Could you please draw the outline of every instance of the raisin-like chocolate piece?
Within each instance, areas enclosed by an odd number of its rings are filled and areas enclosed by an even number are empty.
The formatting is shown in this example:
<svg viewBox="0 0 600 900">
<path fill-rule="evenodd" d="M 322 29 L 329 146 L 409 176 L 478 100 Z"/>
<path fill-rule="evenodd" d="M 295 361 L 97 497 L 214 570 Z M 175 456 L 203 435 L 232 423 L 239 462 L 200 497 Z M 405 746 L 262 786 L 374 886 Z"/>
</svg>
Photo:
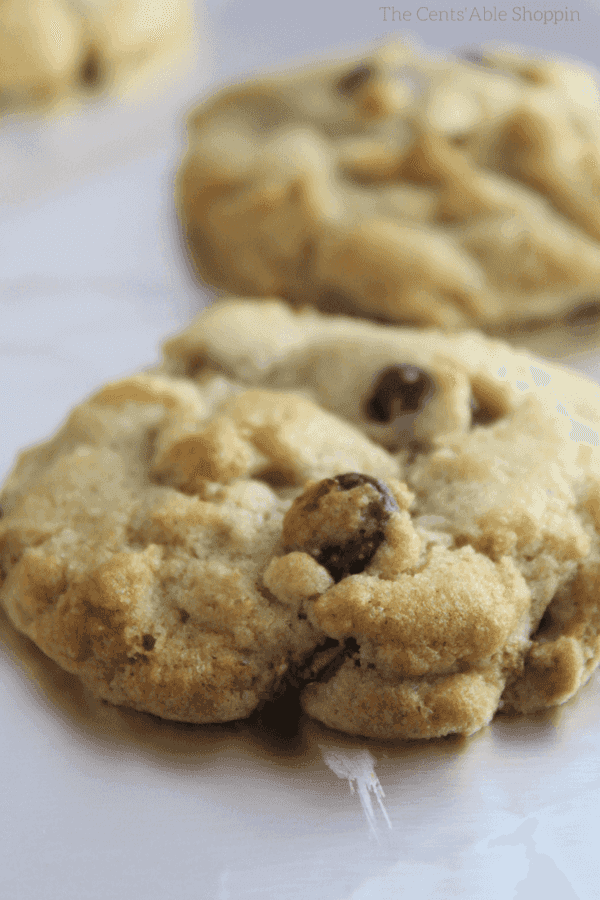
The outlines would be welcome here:
<svg viewBox="0 0 600 900">
<path fill-rule="evenodd" d="M 101 80 L 101 67 L 99 55 L 97 49 L 92 46 L 81 64 L 79 71 L 79 78 L 82 85 L 89 89 L 96 88 L 99 84 Z"/>
<path fill-rule="evenodd" d="M 564 323 L 571 328 L 585 328 L 591 325 L 596 325 L 600 318 L 600 300 L 592 299 L 582 303 L 569 312 L 564 318 Z"/>
<path fill-rule="evenodd" d="M 311 486 L 295 500 L 285 517 L 283 527 L 283 539 L 286 550 L 306 552 L 329 571 L 334 581 L 338 582 L 344 577 L 364 571 L 385 538 L 385 526 L 391 514 L 398 510 L 398 504 L 386 485 L 378 479 L 359 473 L 346 473 L 333 478 L 327 478 Z"/>
<path fill-rule="evenodd" d="M 361 64 L 340 79 L 337 85 L 339 92 L 343 94 L 352 95 L 370 80 L 374 73 L 373 69 L 369 66 L 365 64 Z"/>
<path fill-rule="evenodd" d="M 380 506 L 387 513 L 386 518 L 389 517 L 389 513 L 399 508 L 396 501 L 385 484 L 379 479 L 360 473 L 344 473 L 332 479 L 338 486 L 340 490 L 348 491 L 358 486 L 367 485 L 372 485 L 381 494 Z"/>
<path fill-rule="evenodd" d="M 406 413 L 417 412 L 431 391 L 433 386 L 432 378 L 423 370 L 413 365 L 407 364 L 399 364 L 384 369 L 377 378 L 371 394 L 364 405 L 365 414 L 372 421 L 383 423 L 390 423 L 396 416 Z"/>
<path fill-rule="evenodd" d="M 471 413 L 471 427 L 490 425 L 500 417 L 492 410 L 491 410 L 479 401 L 476 397 L 472 396 L 470 401 Z"/>
</svg>

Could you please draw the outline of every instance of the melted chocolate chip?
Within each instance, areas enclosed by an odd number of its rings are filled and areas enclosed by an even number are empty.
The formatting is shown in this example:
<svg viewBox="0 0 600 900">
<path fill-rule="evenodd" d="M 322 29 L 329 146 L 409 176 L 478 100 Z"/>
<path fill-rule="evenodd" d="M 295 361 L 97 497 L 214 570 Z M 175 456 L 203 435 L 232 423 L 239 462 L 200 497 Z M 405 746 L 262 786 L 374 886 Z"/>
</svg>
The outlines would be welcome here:
<svg viewBox="0 0 600 900">
<path fill-rule="evenodd" d="M 580 328 L 584 328 L 597 324 L 600 319 L 600 300 L 592 299 L 582 303 L 576 307 L 565 316 L 564 322 L 567 326 L 575 329 Z"/>
<path fill-rule="evenodd" d="M 378 507 L 379 512 L 387 519 L 391 512 L 398 510 L 398 505 L 386 486 L 382 481 L 371 476 L 360 473 L 344 473 L 332 479 L 341 491 L 348 491 L 358 486 L 369 484 L 376 488 L 381 497 Z"/>
<path fill-rule="evenodd" d="M 284 540 L 287 550 L 299 550 L 309 554 L 328 570 L 335 582 L 349 575 L 361 573 L 368 566 L 385 537 L 385 526 L 391 514 L 398 509 L 397 502 L 385 484 L 376 478 L 360 473 L 346 473 L 333 478 L 328 478 L 312 486 L 296 500 L 288 512 L 284 524 Z M 326 499 L 339 492 L 349 492 L 367 486 L 375 488 L 369 492 L 371 499 L 365 505 L 356 497 L 348 496 L 348 507 L 342 507 L 341 517 L 339 503 L 329 505 Z M 349 522 L 347 536 L 340 539 L 340 532 L 344 531 L 346 517 Z M 331 535 L 332 530 L 336 531 L 337 541 Z M 353 521 L 361 523 L 355 526 L 351 525 Z"/>
<path fill-rule="evenodd" d="M 336 583 L 349 575 L 362 573 L 372 559 L 385 536 L 384 531 L 380 529 L 368 536 L 362 534 L 340 546 L 326 546 L 315 554 L 318 562 L 327 569 Z"/>
<path fill-rule="evenodd" d="M 353 94 L 360 88 L 367 83 L 374 73 L 372 68 L 365 64 L 361 64 L 340 79 L 337 85 L 338 91 L 343 94 Z"/>
<path fill-rule="evenodd" d="M 496 421 L 499 417 L 494 411 L 481 404 L 479 400 L 476 397 L 472 396 L 470 404 L 471 408 L 471 427 L 489 425 Z"/>
<path fill-rule="evenodd" d="M 364 407 L 365 414 L 372 421 L 383 423 L 389 423 L 398 414 L 414 412 L 418 411 L 426 395 L 430 392 L 432 385 L 432 379 L 427 373 L 415 366 L 408 364 L 399 364 L 384 369 L 379 375 L 375 383 L 373 390 Z"/>
<path fill-rule="evenodd" d="M 99 57 L 95 48 L 91 48 L 82 63 L 79 70 L 79 78 L 81 83 L 88 88 L 92 88 L 97 86 L 101 79 L 101 69 Z"/>
<path fill-rule="evenodd" d="M 303 504 L 302 508 L 305 513 L 311 513 L 318 510 L 321 499 L 328 495 L 335 485 L 338 479 L 330 478 L 323 480 L 314 487 L 312 491 L 309 492 L 309 496 Z"/>
<path fill-rule="evenodd" d="M 155 646 L 156 640 L 151 634 L 144 634 L 142 638 L 142 644 L 143 648 L 147 651 L 151 651 Z"/>
<path fill-rule="evenodd" d="M 329 659 L 327 659 L 327 652 L 316 652 L 309 664 L 305 668 L 302 674 L 306 682 L 326 682 L 331 680 L 348 659 L 352 659 L 355 666 L 360 667 L 360 648 L 355 638 L 348 638 L 341 647 L 336 641 L 337 647 L 331 647 Z"/>
</svg>

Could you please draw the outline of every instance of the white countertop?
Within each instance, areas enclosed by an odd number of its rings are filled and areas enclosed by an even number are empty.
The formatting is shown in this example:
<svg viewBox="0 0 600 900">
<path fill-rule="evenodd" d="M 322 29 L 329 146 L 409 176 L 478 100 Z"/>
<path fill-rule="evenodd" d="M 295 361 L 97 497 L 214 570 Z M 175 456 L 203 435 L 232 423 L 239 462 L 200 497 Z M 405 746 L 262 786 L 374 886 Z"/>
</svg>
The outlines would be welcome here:
<svg viewBox="0 0 600 900">
<path fill-rule="evenodd" d="M 600 680 L 597 676 L 567 705 L 543 716 L 498 720 L 473 738 L 394 746 L 345 737 L 305 719 L 296 740 L 287 743 L 254 724 L 192 728 L 95 703 L 66 675 L 1 618 L 0 629 L 0 897 L 10 900 L 383 900 L 394 898 L 484 900 L 591 900 L 598 896 L 600 819 Z M 74 404 L 103 382 L 154 363 L 160 339 L 185 324 L 209 299 L 191 282 L 179 248 L 172 204 L 172 178 L 183 140 L 183 111 L 197 91 L 252 66 L 280 62 L 298 53 L 363 41 L 390 32 L 375 3 L 286 4 L 247 0 L 207 0 L 210 40 L 194 76 L 164 95 L 159 103 L 88 109 L 59 122 L 13 121 L 0 126 L 0 478 L 4 478 L 19 448 L 47 437 Z M 580 5 L 581 27 L 464 22 L 448 28 L 429 20 L 413 30 L 429 45 L 452 47 L 498 38 L 571 53 L 600 64 L 599 16 L 591 6 Z M 537 346 L 600 379 L 600 354 L 575 331 Z M 379 806 L 375 789 L 379 783 L 385 794 Z"/>
</svg>

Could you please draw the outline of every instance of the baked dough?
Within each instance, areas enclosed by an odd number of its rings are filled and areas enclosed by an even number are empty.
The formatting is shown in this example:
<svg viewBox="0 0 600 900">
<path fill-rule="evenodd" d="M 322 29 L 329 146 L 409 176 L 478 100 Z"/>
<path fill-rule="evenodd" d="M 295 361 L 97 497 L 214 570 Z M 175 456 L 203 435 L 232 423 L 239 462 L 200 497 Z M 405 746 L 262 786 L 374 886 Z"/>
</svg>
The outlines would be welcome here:
<svg viewBox="0 0 600 900">
<path fill-rule="evenodd" d="M 289 66 L 286 72 L 234 84 L 201 104 L 189 118 L 189 146 L 178 175 L 176 198 L 185 243 L 197 275 L 218 289 L 248 296 L 280 296 L 297 305 L 314 304 L 321 310 L 389 321 L 455 328 L 474 325 L 493 332 L 560 317 L 597 301 L 600 264 L 600 104 L 597 85 L 591 72 L 566 60 L 534 58 L 525 50 L 490 45 L 466 59 L 437 55 L 401 39 L 344 60 L 309 67 Z"/>
<path fill-rule="evenodd" d="M 289 684 L 300 690 L 305 711 L 328 726 L 350 733 L 388 739 L 427 738 L 453 733 L 471 734 L 502 712 L 529 712 L 565 702 L 588 679 L 600 660 L 600 389 L 581 377 L 474 333 L 454 336 L 392 328 L 305 311 L 299 315 L 278 301 L 231 300 L 217 304 L 166 345 L 160 368 L 110 384 L 74 410 L 53 439 L 22 454 L 0 495 L 0 597 L 13 623 L 96 695 L 112 702 L 187 722 L 222 722 L 247 716 Z"/>
<path fill-rule="evenodd" d="M 0 0 L 0 111 L 26 106 L 45 105 L 67 98 L 82 98 L 106 92 L 138 70 L 146 72 L 149 66 L 166 66 L 189 45 L 191 34 L 191 13 L 188 0 Z"/>
</svg>

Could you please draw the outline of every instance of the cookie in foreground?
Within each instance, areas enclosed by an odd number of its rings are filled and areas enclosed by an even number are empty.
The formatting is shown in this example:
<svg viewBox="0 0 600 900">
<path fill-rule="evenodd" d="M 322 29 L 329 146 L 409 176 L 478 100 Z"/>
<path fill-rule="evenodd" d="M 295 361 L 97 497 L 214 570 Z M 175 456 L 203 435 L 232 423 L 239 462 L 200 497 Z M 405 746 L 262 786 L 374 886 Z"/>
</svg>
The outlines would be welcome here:
<svg viewBox="0 0 600 900">
<path fill-rule="evenodd" d="M 48 106 L 65 99 L 84 99 L 106 93 L 136 72 L 147 74 L 151 68 L 168 69 L 189 45 L 192 31 L 191 8 L 187 0 L 78 0 L 4 0 L 0 5 L 0 112 L 23 107 Z"/>
<path fill-rule="evenodd" d="M 13 623 L 96 695 L 109 701 L 186 722 L 223 722 L 248 716 L 290 683 L 300 688 L 303 707 L 314 718 L 348 733 L 391 740 L 474 733 L 498 711 L 528 712 L 565 702 L 589 677 L 600 659 L 600 531 L 599 387 L 577 376 L 475 334 L 452 337 L 327 317 L 312 310 L 297 314 L 280 302 L 233 300 L 213 306 L 188 329 L 166 343 L 162 367 L 106 386 L 77 408 L 51 440 L 22 454 L 2 491 L 0 530 L 1 599 Z"/>
<path fill-rule="evenodd" d="M 185 245 L 198 275 L 211 286 L 248 296 L 280 296 L 297 305 L 314 304 L 323 311 L 355 315 L 383 321 L 457 328 L 473 325 L 492 332 L 553 320 L 598 303 L 600 268 L 600 98 L 593 73 L 567 59 L 536 57 L 524 49 L 485 44 L 478 56 L 445 57 L 401 39 L 329 63 L 289 66 L 287 71 L 235 83 L 202 103 L 189 118 L 189 146 L 178 173 L 176 197 Z"/>
</svg>

